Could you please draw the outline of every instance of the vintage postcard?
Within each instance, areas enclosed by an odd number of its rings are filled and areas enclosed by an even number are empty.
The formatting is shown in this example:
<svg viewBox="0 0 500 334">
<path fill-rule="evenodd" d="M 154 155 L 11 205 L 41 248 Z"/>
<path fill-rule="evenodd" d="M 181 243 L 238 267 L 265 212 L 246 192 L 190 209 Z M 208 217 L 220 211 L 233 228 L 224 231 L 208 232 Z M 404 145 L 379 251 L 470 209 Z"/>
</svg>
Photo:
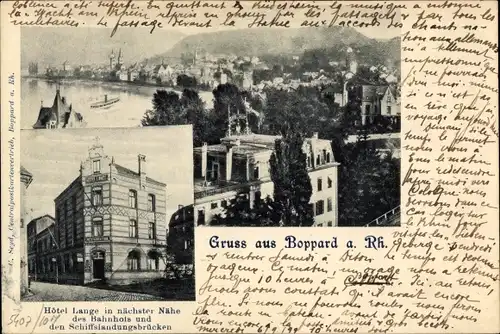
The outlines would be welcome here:
<svg viewBox="0 0 500 334">
<path fill-rule="evenodd" d="M 499 315 L 498 76 L 498 22 L 496 1 L 224 1 L 88 0 L 60 1 L 22 0 L 1 3 L 2 203 L 2 331 L 8 333 L 347 333 L 497 333 L 500 329 Z"/>
</svg>

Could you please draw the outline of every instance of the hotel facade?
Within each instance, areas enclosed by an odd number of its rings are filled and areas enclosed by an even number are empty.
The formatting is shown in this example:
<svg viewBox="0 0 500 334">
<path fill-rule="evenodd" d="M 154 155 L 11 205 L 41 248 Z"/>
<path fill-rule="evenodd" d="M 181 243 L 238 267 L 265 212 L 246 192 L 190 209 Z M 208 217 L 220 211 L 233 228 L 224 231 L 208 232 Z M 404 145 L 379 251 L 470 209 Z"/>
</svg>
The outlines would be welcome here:
<svg viewBox="0 0 500 334">
<path fill-rule="evenodd" d="M 221 144 L 215 145 L 205 145 L 194 149 L 194 185 L 195 189 L 194 198 L 194 219 L 196 225 L 209 225 L 214 216 L 221 213 L 236 196 L 242 193 L 246 194 L 252 207 L 256 199 L 273 196 L 274 186 L 270 176 L 270 158 L 274 149 L 275 141 L 279 136 L 251 134 L 242 135 L 228 136 L 221 139 Z M 338 218 L 338 187 L 337 180 L 339 163 L 335 161 L 330 141 L 319 139 L 315 133 L 312 138 L 307 138 L 304 142 L 302 149 L 307 154 L 307 168 L 311 181 L 313 190 L 310 202 L 314 211 L 314 226 L 337 226 Z"/>
<path fill-rule="evenodd" d="M 104 281 L 109 284 L 128 284 L 163 277 L 165 266 L 167 221 L 166 216 L 166 184 L 147 177 L 146 168 L 146 156 L 138 154 L 138 173 L 115 163 L 114 158 L 105 155 L 103 147 L 97 143 L 89 149 L 88 158 L 81 163 L 79 174 L 70 185 L 55 198 L 55 223 L 40 231 L 33 229 L 27 238 L 46 245 L 36 249 L 35 260 L 30 271 L 37 273 L 37 279 L 73 284 L 86 284 L 94 282 Z M 47 239 L 52 242 L 41 241 Z"/>
</svg>

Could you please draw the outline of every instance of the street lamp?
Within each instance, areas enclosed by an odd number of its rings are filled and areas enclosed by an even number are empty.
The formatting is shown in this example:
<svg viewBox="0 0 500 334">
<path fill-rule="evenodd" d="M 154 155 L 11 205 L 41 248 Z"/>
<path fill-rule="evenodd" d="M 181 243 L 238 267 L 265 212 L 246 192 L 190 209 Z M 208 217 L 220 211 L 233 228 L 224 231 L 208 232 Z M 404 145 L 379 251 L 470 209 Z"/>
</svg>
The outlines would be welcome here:
<svg viewBox="0 0 500 334">
<path fill-rule="evenodd" d="M 51 259 L 55 266 L 56 270 L 56 282 L 58 285 L 58 266 L 56 262 L 57 262 L 57 261 L 56 257 L 52 257 L 52 259 Z"/>
</svg>

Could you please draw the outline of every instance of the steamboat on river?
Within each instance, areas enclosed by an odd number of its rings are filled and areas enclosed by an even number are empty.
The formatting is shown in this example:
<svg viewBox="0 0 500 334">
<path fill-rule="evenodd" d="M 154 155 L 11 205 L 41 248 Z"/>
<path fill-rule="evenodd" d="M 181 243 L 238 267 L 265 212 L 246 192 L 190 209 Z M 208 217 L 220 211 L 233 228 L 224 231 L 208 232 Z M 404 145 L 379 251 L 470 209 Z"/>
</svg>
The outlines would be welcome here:
<svg viewBox="0 0 500 334">
<path fill-rule="evenodd" d="M 91 104 L 90 107 L 92 109 L 106 109 L 110 108 L 113 104 L 115 104 L 120 101 L 120 98 L 118 97 L 112 98 L 108 98 L 108 96 L 106 95 L 104 95 L 104 100 L 98 101 Z"/>
</svg>

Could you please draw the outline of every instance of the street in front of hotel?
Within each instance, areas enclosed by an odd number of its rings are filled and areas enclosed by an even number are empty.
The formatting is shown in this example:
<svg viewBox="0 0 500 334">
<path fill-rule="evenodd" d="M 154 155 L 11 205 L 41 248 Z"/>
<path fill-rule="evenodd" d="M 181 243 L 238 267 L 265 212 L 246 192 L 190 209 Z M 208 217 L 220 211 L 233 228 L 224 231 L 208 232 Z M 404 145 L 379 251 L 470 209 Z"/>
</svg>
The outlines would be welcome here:
<svg viewBox="0 0 500 334">
<path fill-rule="evenodd" d="M 69 300 L 74 301 L 99 301 L 103 300 L 110 301 L 151 301 L 158 300 L 158 297 L 150 295 L 137 293 L 116 291 L 73 285 L 60 285 L 51 283 L 39 282 L 32 282 L 30 286 L 31 294 L 22 299 L 25 301 L 33 302 L 38 301 L 65 301 Z"/>
</svg>

